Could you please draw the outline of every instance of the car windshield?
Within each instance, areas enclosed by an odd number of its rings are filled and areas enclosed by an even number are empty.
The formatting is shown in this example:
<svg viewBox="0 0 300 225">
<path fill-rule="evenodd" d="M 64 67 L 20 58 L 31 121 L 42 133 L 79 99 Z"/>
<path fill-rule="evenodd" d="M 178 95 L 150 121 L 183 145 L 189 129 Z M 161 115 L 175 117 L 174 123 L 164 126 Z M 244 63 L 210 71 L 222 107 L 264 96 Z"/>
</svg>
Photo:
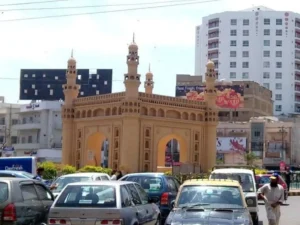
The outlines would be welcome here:
<svg viewBox="0 0 300 225">
<path fill-rule="evenodd" d="M 259 184 L 263 184 L 262 185 L 270 183 L 270 176 L 261 176 L 258 178 Z"/>
<path fill-rule="evenodd" d="M 6 183 L 0 182 L 0 203 L 6 201 L 8 198 L 8 185 Z"/>
<path fill-rule="evenodd" d="M 33 174 L 26 172 L 18 172 L 17 174 L 23 177 L 23 178 L 27 178 L 32 179 L 35 177 Z"/>
<path fill-rule="evenodd" d="M 239 181 L 242 187 L 244 193 L 245 192 L 254 192 L 255 190 L 255 183 L 251 174 L 245 173 L 212 173 L 211 177 L 209 178 L 214 179 L 228 179 L 235 180 Z"/>
<path fill-rule="evenodd" d="M 200 206 L 207 209 L 212 208 L 218 208 L 237 209 L 244 208 L 242 197 L 242 193 L 241 193 L 239 188 L 235 186 L 209 186 L 191 185 L 189 186 L 184 186 L 179 194 L 177 202 L 174 206 L 179 208 L 186 207 Z"/>
<path fill-rule="evenodd" d="M 59 196 L 57 201 L 55 207 L 74 207 L 95 208 L 93 207 L 100 208 L 115 208 L 117 203 L 116 202 L 116 191 L 114 186 L 102 185 L 69 185 L 64 190 Z"/>
<path fill-rule="evenodd" d="M 150 176 L 130 176 L 126 178 L 126 181 L 130 181 L 138 183 L 142 186 L 145 191 L 149 193 L 150 192 L 158 192 L 162 191 L 162 180 L 160 177 Z"/>
<path fill-rule="evenodd" d="M 68 184 L 77 182 L 81 182 L 90 181 L 92 180 L 91 177 L 83 176 L 82 177 L 76 176 L 73 177 L 71 176 L 67 177 L 60 177 L 52 183 L 56 186 L 56 187 L 54 191 L 52 192 L 58 192 L 62 191 L 63 188 Z"/>
</svg>

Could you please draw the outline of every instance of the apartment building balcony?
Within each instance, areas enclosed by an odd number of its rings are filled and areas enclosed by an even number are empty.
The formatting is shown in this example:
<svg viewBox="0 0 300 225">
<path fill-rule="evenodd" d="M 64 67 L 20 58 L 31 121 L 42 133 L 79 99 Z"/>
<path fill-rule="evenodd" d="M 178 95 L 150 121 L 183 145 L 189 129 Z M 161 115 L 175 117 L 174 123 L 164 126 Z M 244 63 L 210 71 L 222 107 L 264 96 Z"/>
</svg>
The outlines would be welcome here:
<svg viewBox="0 0 300 225">
<path fill-rule="evenodd" d="M 296 92 L 300 93 L 300 85 L 296 83 L 295 84 L 295 90 L 294 88 L 295 92 Z"/>
<path fill-rule="evenodd" d="M 295 38 L 300 40 L 300 27 L 298 31 L 297 29 L 295 32 Z"/>
<path fill-rule="evenodd" d="M 33 121 L 24 123 L 17 124 L 12 126 L 12 129 L 21 130 L 36 130 L 41 129 L 41 123 L 38 121 Z"/>
<path fill-rule="evenodd" d="M 294 112 L 296 113 L 300 113 L 300 103 L 298 103 L 296 102 L 294 106 Z"/>
<path fill-rule="evenodd" d="M 296 49 L 300 49 L 300 40 L 296 40 L 295 43 L 295 47 Z"/>
<path fill-rule="evenodd" d="M 219 31 L 217 28 L 216 30 L 210 31 L 208 34 L 208 38 L 209 40 L 214 39 L 218 39 L 219 37 Z"/>
<path fill-rule="evenodd" d="M 209 59 L 218 59 L 219 54 L 218 50 L 214 50 L 216 51 L 212 51 L 208 52 L 208 56 L 207 54 L 208 58 Z"/>
<path fill-rule="evenodd" d="M 295 22 L 295 28 L 300 30 L 300 20 L 296 19 Z"/>
<path fill-rule="evenodd" d="M 208 43 L 208 49 L 210 50 L 214 49 L 218 49 L 219 48 L 219 44 L 218 41 L 216 42 L 212 42 Z"/>
<path fill-rule="evenodd" d="M 215 18 L 217 19 L 213 19 L 208 22 L 208 28 L 210 29 L 219 27 L 219 18 Z"/>
<path fill-rule="evenodd" d="M 31 150 L 38 149 L 40 148 L 40 144 L 38 143 L 18 143 L 13 145 L 16 150 Z"/>
</svg>

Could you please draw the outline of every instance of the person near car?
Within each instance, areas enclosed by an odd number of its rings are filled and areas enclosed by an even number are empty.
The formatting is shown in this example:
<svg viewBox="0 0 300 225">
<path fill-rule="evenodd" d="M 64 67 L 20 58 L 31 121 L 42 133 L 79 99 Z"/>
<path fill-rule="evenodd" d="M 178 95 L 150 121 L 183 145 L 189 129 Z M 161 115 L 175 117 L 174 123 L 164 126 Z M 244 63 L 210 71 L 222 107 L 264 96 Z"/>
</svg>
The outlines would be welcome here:
<svg viewBox="0 0 300 225">
<path fill-rule="evenodd" d="M 42 177 L 43 177 L 44 172 L 44 168 L 40 167 L 37 169 L 37 175 L 32 179 L 40 180 L 38 181 L 43 181 Z"/>
<path fill-rule="evenodd" d="M 287 190 L 289 193 L 290 188 L 291 178 L 291 173 L 290 169 L 287 169 L 286 173 L 286 177 L 285 181 L 287 185 Z"/>
<path fill-rule="evenodd" d="M 265 202 L 265 206 L 269 223 L 269 225 L 279 225 L 280 215 L 281 217 L 280 205 L 283 204 L 284 200 L 284 188 L 279 184 L 278 183 L 278 174 L 273 174 L 270 178 L 270 183 L 265 185 L 260 188 L 259 188 L 258 192 L 259 196 L 263 198 Z"/>
<path fill-rule="evenodd" d="M 118 180 L 122 178 L 123 176 L 122 172 L 120 170 L 116 172 L 116 179 Z"/>
<path fill-rule="evenodd" d="M 113 180 L 117 180 L 117 171 L 116 170 L 112 170 L 111 174 L 111 178 L 109 179 Z"/>
</svg>

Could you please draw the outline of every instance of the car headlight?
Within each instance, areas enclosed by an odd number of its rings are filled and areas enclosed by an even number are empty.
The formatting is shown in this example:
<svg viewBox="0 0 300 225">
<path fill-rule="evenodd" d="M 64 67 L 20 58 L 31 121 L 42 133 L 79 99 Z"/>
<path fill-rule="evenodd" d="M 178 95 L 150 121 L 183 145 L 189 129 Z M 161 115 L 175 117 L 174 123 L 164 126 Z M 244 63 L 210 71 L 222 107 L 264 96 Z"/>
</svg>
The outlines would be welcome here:
<svg viewBox="0 0 300 225">
<path fill-rule="evenodd" d="M 256 199 L 252 198 L 247 198 L 246 201 L 248 207 L 255 207 L 256 205 Z"/>
</svg>

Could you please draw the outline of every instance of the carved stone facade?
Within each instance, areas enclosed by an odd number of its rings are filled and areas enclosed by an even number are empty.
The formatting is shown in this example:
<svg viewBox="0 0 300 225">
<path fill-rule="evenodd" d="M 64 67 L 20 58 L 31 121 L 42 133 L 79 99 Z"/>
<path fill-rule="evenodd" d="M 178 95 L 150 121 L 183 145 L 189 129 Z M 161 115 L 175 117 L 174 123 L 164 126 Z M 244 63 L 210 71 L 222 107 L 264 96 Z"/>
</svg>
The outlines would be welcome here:
<svg viewBox="0 0 300 225">
<path fill-rule="evenodd" d="M 129 52 L 127 57 L 128 73 L 124 75 L 125 92 L 81 98 L 73 98 L 72 105 L 69 109 L 73 111 L 73 117 L 63 117 L 63 163 L 81 167 L 87 165 L 100 165 L 102 141 L 108 140 L 109 144 L 108 164 L 110 168 L 122 170 L 126 172 L 156 171 L 165 166 L 165 145 L 172 139 L 177 139 L 180 146 L 180 162 L 201 165 L 202 171 L 208 171 L 214 166 L 216 158 L 216 128 L 218 124 L 218 110 L 215 104 L 216 95 L 214 84 L 216 77 L 214 70 L 214 65 L 211 61 L 207 65 L 208 69 L 206 79 L 207 86 L 206 101 L 202 102 L 194 101 L 173 97 L 152 94 L 153 85 L 152 74 L 147 73 L 147 79 L 150 85 L 145 85 L 145 89 L 149 90 L 145 93 L 137 92 L 140 85 L 140 75 L 136 72 L 139 63 L 138 46 L 133 42 L 129 47 Z"/>
</svg>

